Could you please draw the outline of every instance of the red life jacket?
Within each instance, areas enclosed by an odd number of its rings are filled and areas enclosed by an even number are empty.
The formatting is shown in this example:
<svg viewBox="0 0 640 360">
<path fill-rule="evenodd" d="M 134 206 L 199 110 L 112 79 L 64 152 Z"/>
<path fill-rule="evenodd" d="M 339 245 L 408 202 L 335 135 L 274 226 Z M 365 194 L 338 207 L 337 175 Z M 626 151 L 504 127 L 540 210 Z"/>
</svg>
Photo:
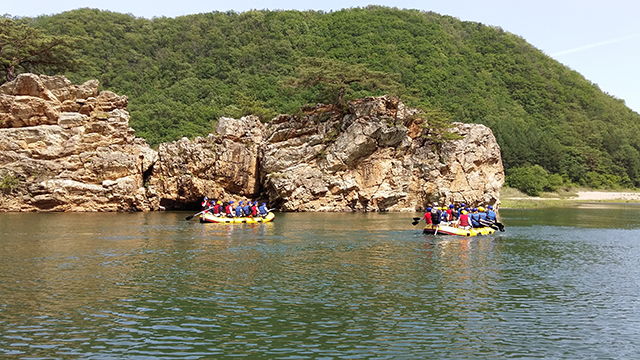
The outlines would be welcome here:
<svg viewBox="0 0 640 360">
<path fill-rule="evenodd" d="M 221 205 L 217 204 L 214 207 L 213 213 L 215 214 L 219 214 L 220 213 L 220 209 Z"/>
<path fill-rule="evenodd" d="M 256 205 L 253 205 L 251 208 L 252 212 L 252 216 L 254 216 L 254 217 L 258 215 L 258 210 Z"/>
<path fill-rule="evenodd" d="M 233 214 L 233 210 L 231 206 L 232 205 L 228 205 L 226 208 L 226 215 L 231 215 Z"/>
<path fill-rule="evenodd" d="M 467 214 L 461 214 L 459 220 L 459 226 L 464 227 L 468 227 L 469 225 L 469 215 Z"/>
<path fill-rule="evenodd" d="M 209 206 L 208 207 L 208 203 L 205 199 L 201 204 L 203 210 L 208 208 Z"/>
<path fill-rule="evenodd" d="M 426 224 L 430 224 L 434 223 L 432 221 L 431 214 L 429 211 L 427 214 L 426 212 L 424 216 L 426 223 Z"/>
</svg>

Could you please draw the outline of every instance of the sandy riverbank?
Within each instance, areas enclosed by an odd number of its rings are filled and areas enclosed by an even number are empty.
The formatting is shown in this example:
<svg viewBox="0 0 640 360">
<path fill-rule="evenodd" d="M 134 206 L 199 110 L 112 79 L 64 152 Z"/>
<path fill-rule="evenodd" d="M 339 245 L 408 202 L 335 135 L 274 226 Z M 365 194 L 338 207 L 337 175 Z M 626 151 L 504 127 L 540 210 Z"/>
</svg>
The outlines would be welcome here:
<svg viewBox="0 0 640 360">
<path fill-rule="evenodd" d="M 546 193 L 539 197 L 530 197 L 514 189 L 506 188 L 501 199 L 501 207 L 506 208 L 531 208 L 555 206 L 564 206 L 582 202 L 621 202 L 625 203 L 640 202 L 640 192 L 622 191 L 601 191 L 577 190 L 560 194 L 558 193 Z"/>
<path fill-rule="evenodd" d="M 576 200 L 603 201 L 620 200 L 631 201 L 640 201 L 640 193 L 632 192 L 616 192 L 594 191 L 581 191 L 577 192 L 577 196 L 572 199 Z"/>
</svg>

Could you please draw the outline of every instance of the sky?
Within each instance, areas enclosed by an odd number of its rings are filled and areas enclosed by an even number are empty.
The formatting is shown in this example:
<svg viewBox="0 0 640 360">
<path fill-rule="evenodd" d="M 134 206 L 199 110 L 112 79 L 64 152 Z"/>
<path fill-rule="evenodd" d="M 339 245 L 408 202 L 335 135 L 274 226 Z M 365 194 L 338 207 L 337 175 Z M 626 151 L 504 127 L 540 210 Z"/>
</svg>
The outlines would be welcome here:
<svg viewBox="0 0 640 360">
<path fill-rule="evenodd" d="M 285 10 L 320 10 L 327 11 L 371 5 L 378 5 L 408 9 L 417 9 L 452 16 L 464 21 L 473 21 L 500 27 L 504 30 L 522 37 L 532 45 L 563 64 L 580 73 L 586 78 L 599 86 L 601 90 L 624 101 L 634 111 L 640 113 L 640 19 L 640 1 L 634 0 L 415 0 L 309 0 L 302 1 L 284 0 L 237 0 L 233 1 L 175 0 L 138 1 L 124 0 L 97 1 L 93 0 L 21 0 L 17 1 L 3 0 L 0 4 L 0 14 L 31 17 L 56 14 L 66 11 L 86 7 L 129 14 L 150 19 L 154 17 L 174 17 L 191 14 L 230 10 L 242 12 L 254 9 Z"/>
</svg>

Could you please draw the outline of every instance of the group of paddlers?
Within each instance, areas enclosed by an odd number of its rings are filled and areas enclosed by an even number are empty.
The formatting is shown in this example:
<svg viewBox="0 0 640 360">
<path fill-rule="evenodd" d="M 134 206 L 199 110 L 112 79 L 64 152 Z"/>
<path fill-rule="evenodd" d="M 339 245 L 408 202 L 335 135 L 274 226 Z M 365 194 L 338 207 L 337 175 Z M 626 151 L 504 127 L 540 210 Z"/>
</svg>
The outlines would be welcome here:
<svg viewBox="0 0 640 360">
<path fill-rule="evenodd" d="M 496 213 L 491 205 L 485 209 L 481 206 L 476 208 L 467 207 L 463 202 L 457 207 L 452 204 L 447 207 L 439 207 L 434 204 L 434 206 L 427 207 L 425 215 L 420 220 L 425 220 L 427 224 L 455 226 L 465 229 L 484 227 L 490 227 L 497 223 Z"/>
<path fill-rule="evenodd" d="M 247 202 L 239 201 L 238 206 L 234 206 L 234 201 L 229 201 L 225 203 L 217 200 L 210 200 L 205 196 L 202 203 L 202 210 L 219 217 L 225 216 L 230 218 L 237 217 L 255 217 L 260 216 L 265 217 L 270 210 L 266 206 L 266 202 L 258 206 L 258 201 L 245 201 Z"/>
</svg>

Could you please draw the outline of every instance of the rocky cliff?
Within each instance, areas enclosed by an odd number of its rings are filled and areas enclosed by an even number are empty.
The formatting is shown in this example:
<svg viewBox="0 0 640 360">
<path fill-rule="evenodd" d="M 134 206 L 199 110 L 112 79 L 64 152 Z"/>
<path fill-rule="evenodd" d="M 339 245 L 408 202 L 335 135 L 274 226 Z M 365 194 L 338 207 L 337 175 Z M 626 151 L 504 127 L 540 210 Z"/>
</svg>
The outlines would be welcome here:
<svg viewBox="0 0 640 360">
<path fill-rule="evenodd" d="M 21 74 L 15 81 L 0 86 L 0 211 L 119 211 L 150 210 L 158 208 L 148 200 L 147 191 L 143 186 L 145 174 L 157 160 L 157 153 L 150 148 L 143 139 L 135 138 L 133 129 L 128 126 L 127 97 L 104 91 L 98 94 L 98 81 L 91 81 L 79 86 L 73 85 L 64 77 L 37 76 L 32 74 Z"/>
<path fill-rule="evenodd" d="M 148 187 L 156 193 L 162 207 L 173 209 L 198 208 L 203 196 L 215 199 L 225 200 L 254 199 L 260 195 L 261 181 L 259 174 L 260 149 L 267 128 L 255 117 L 249 116 L 238 120 L 226 118 L 219 119 L 217 130 L 218 135 L 211 134 L 206 138 L 197 137 L 194 141 L 184 138 L 178 141 L 160 145 L 158 151 L 158 160 L 148 181 Z"/>
<path fill-rule="evenodd" d="M 346 111 L 323 105 L 305 108 L 300 115 L 280 115 L 264 126 L 255 116 L 238 119 L 220 118 L 216 133 L 205 138 L 187 139 L 160 145 L 157 152 L 151 149 L 144 140 L 135 138 L 128 125 L 127 98 L 105 91 L 98 94 L 98 84 L 93 80 L 77 87 L 64 78 L 24 74 L 0 89 L 0 211 L 137 211 L 197 208 L 203 196 L 223 200 L 261 199 L 284 211 L 413 211 L 424 208 L 429 203 L 465 202 L 471 204 L 497 204 L 504 177 L 499 148 L 490 130 L 483 125 L 455 124 L 453 131 L 461 135 L 462 139 L 440 144 L 425 136 L 428 123 L 396 98 L 386 96 L 362 99 L 349 103 Z"/>
<path fill-rule="evenodd" d="M 463 136 L 462 140 L 453 141 L 440 146 L 424 136 L 426 122 L 416 116 L 416 110 L 407 108 L 395 98 L 385 97 L 367 98 L 349 103 L 347 114 L 320 108 L 311 109 L 305 116 L 281 116 L 272 121 L 262 153 L 260 170 L 266 192 L 271 201 L 286 211 L 414 211 L 434 202 L 445 203 L 455 202 L 495 204 L 504 181 L 500 150 L 490 130 L 482 125 L 456 124 L 453 131 Z"/>
</svg>

